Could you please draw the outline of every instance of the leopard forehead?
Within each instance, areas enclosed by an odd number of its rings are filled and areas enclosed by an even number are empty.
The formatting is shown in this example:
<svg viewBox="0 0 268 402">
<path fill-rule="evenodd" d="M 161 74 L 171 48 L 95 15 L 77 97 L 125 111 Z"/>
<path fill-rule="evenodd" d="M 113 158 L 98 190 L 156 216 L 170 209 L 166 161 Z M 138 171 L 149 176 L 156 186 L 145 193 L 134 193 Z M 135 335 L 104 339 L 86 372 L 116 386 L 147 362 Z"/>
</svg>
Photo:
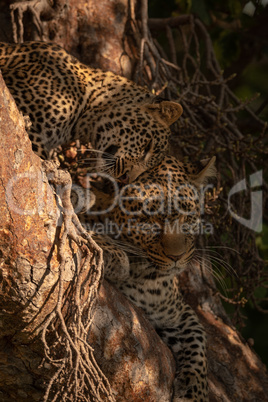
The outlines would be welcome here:
<svg viewBox="0 0 268 402">
<path fill-rule="evenodd" d="M 166 156 L 159 164 L 141 174 L 137 180 L 124 189 L 124 195 L 126 199 L 126 204 L 132 204 L 132 198 L 139 200 L 152 198 L 154 201 L 158 198 L 164 197 L 166 201 L 167 196 L 173 197 L 176 196 L 176 192 L 179 192 L 182 200 L 188 200 L 188 210 L 198 207 L 197 187 L 195 185 L 190 179 L 187 173 L 189 170 L 189 164 L 185 164 L 170 156 Z"/>
<path fill-rule="evenodd" d="M 169 129 L 159 122 L 153 119 L 148 113 L 144 112 L 140 106 L 136 105 L 129 105 L 127 106 L 121 105 L 104 112 L 98 120 L 96 127 L 97 133 L 96 140 L 99 145 L 103 147 L 111 143 L 121 145 L 123 150 L 129 149 L 130 154 L 134 152 L 135 149 L 141 148 L 151 140 L 154 140 L 154 149 L 159 149 L 166 150 L 170 133 Z"/>
</svg>

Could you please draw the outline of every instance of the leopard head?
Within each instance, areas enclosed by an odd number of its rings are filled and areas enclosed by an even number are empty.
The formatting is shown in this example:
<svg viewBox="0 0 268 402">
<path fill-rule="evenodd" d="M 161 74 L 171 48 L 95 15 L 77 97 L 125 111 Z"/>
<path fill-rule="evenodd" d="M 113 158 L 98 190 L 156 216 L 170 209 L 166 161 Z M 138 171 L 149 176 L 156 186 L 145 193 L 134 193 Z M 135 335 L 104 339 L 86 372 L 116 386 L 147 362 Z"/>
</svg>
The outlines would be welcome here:
<svg viewBox="0 0 268 402">
<path fill-rule="evenodd" d="M 173 102 L 163 101 L 157 104 L 150 104 L 136 105 L 123 103 L 116 106 L 106 108 L 103 112 L 101 118 L 97 120 L 94 126 L 95 148 L 102 152 L 97 165 L 98 170 L 102 170 L 125 184 L 133 181 L 144 172 L 158 164 L 163 158 L 167 150 L 170 133 L 170 125 L 176 121 L 182 114 L 182 108 L 180 104 Z"/>
<path fill-rule="evenodd" d="M 166 156 L 160 164 L 143 173 L 132 183 L 122 188 L 118 198 L 118 203 L 109 213 L 109 219 L 119 227 L 117 240 L 124 245 L 126 251 L 139 250 L 138 254 L 152 263 L 154 267 L 158 267 L 160 271 L 176 270 L 177 272 L 186 267 L 193 257 L 195 249 L 195 240 L 200 228 L 200 222 L 202 185 L 206 184 L 208 178 L 215 175 L 215 157 L 196 166 L 182 163 L 172 157 Z"/>
</svg>

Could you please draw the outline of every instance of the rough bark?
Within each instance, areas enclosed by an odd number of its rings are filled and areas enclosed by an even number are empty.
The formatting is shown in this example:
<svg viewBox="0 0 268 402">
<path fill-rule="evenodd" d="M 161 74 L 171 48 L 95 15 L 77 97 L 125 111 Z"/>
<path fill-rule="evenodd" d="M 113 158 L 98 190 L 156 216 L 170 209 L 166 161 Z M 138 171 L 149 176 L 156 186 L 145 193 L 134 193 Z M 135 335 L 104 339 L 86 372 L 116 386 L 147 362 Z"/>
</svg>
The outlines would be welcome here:
<svg viewBox="0 0 268 402">
<path fill-rule="evenodd" d="M 156 333 L 140 309 L 136 308 L 121 294 L 111 285 L 105 281 L 99 292 L 99 300 L 89 338 L 90 344 L 94 346 L 96 359 L 104 373 L 109 380 L 112 388 L 116 390 L 116 401 L 149 401 L 162 402 L 171 400 L 172 387 L 175 371 L 175 363 L 172 354 Z"/>
<path fill-rule="evenodd" d="M 42 178 L 41 161 L 32 151 L 30 142 L 24 128 L 24 119 L 18 112 L 15 104 L 1 77 L 0 90 L 1 118 L 0 122 L 1 172 L 1 247 L 1 286 L 0 290 L 1 324 L 1 400 L 25 400 L 30 394 L 35 401 L 38 393 L 38 382 L 42 377 L 40 372 L 34 380 L 33 373 L 38 373 L 38 366 L 41 361 L 40 342 L 35 343 L 35 333 L 55 302 L 55 296 L 51 291 L 56 281 L 55 271 L 58 266 L 57 256 L 53 251 L 53 243 L 56 229 L 57 211 L 56 204 L 46 178 Z M 38 179 L 42 183 L 43 195 L 36 185 Z"/>
<path fill-rule="evenodd" d="M 136 1 L 131 1 L 131 8 L 128 1 L 109 0 L 95 1 L 71 0 L 57 0 L 53 2 L 46 0 L 39 0 L 19 2 L 0 0 L 0 17 L 3 21 L 0 31 L 1 40 L 11 42 L 15 40 L 19 42 L 33 40 L 52 41 L 62 46 L 68 51 L 86 64 L 100 68 L 105 71 L 109 70 L 121 75 L 131 77 L 135 52 L 134 47 L 130 49 L 127 35 L 128 21 L 133 14 Z M 11 16 L 9 10 L 9 4 L 12 11 Z"/>
<path fill-rule="evenodd" d="M 196 264 L 193 268 L 189 269 L 180 276 L 180 284 L 186 301 L 194 308 L 207 333 L 208 359 L 209 397 L 210 402 L 215 402 L 220 401 L 225 402 L 244 401 L 242 402 L 264 401 L 268 401 L 268 378 L 266 366 L 261 361 L 252 348 L 232 325 L 223 308 L 220 298 L 216 295 L 217 291 L 211 274 Z"/>
</svg>

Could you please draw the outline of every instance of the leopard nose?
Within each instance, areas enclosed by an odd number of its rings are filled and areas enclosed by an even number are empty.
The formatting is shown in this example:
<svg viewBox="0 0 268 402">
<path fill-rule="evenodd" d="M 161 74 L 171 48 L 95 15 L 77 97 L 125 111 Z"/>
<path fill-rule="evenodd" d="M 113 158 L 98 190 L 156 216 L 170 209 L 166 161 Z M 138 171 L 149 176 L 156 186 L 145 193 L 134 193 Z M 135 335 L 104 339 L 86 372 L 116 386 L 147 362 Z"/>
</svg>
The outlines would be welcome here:
<svg viewBox="0 0 268 402">
<path fill-rule="evenodd" d="M 185 254 L 186 253 L 182 253 L 178 255 L 167 255 L 167 257 L 175 261 L 176 262 L 182 258 Z"/>
</svg>

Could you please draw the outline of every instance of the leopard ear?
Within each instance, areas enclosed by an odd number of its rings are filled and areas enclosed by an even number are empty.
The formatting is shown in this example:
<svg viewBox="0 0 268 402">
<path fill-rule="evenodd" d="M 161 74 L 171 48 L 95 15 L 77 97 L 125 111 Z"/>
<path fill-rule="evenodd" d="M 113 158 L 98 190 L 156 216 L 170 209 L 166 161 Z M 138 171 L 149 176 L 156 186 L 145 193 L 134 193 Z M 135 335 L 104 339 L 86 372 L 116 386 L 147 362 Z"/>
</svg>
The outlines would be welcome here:
<svg viewBox="0 0 268 402">
<path fill-rule="evenodd" d="M 179 103 L 168 101 L 162 101 L 162 102 L 154 104 L 148 104 L 144 105 L 145 110 L 152 115 L 155 119 L 165 123 L 168 127 L 172 124 L 180 117 L 183 112 L 183 108 L 182 107 Z"/>
<path fill-rule="evenodd" d="M 201 160 L 201 165 L 204 167 L 199 172 L 195 172 L 195 174 L 191 174 L 189 175 L 190 181 L 194 184 L 198 186 L 206 184 L 209 178 L 216 177 L 217 173 L 217 171 L 215 165 L 216 157 L 214 156 L 210 159 Z"/>
</svg>

